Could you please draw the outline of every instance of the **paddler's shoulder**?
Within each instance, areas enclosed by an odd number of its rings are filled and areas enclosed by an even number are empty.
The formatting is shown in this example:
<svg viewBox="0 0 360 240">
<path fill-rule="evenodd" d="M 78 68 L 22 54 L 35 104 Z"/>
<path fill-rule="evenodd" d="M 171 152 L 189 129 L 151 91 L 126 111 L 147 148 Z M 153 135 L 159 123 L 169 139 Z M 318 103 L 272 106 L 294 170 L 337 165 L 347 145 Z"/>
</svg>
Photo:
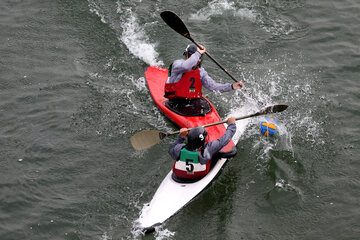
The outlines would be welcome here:
<svg viewBox="0 0 360 240">
<path fill-rule="evenodd" d="M 175 60 L 172 64 L 173 66 L 176 65 L 181 64 L 187 60 L 184 59 L 179 59 Z"/>
</svg>

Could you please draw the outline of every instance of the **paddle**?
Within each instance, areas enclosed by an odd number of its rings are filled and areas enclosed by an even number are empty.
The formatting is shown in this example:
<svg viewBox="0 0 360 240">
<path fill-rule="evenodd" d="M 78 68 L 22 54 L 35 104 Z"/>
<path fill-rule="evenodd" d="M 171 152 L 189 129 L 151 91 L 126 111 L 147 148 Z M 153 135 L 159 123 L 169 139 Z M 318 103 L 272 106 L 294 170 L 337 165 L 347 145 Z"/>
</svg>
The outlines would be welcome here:
<svg viewBox="0 0 360 240">
<path fill-rule="evenodd" d="M 160 15 L 163 20 L 174 30 L 180 34 L 187 38 L 194 43 L 197 47 L 201 48 L 199 44 L 195 42 L 193 38 L 190 35 L 190 33 L 182 20 L 174 13 L 170 11 L 165 11 L 160 14 Z M 223 67 L 207 52 L 204 53 L 217 65 L 233 80 L 236 82 L 238 82 L 228 71 L 228 70 Z"/>
<path fill-rule="evenodd" d="M 156 130 L 146 130 L 139 132 L 132 136 L 130 140 L 130 141 L 132 145 L 135 150 L 144 150 L 153 146 L 159 143 L 166 137 L 172 135 L 179 134 L 180 131 L 170 132 L 172 133 L 166 133 Z M 239 117 L 235 118 L 236 121 L 257 116 L 273 113 L 281 112 L 287 109 L 288 105 L 284 104 L 281 104 L 277 105 L 269 106 L 262 110 L 256 113 L 241 117 Z M 208 127 L 220 124 L 227 123 L 227 119 L 222 121 L 204 125 L 201 127 Z M 191 131 L 192 128 L 187 129 Z"/>
</svg>

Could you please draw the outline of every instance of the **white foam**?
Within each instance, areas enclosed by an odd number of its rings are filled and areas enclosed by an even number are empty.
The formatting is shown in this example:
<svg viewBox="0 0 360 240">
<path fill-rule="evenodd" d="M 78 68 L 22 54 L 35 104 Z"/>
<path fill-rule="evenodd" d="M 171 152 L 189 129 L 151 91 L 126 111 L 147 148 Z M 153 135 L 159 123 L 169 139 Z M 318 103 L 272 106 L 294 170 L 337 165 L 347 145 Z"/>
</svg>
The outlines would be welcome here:
<svg viewBox="0 0 360 240">
<path fill-rule="evenodd" d="M 91 1 L 89 1 L 89 4 L 90 12 L 94 13 L 98 16 L 100 17 L 101 22 L 106 23 L 107 23 L 106 18 L 105 20 L 105 15 L 100 13 L 100 8 L 95 2 Z"/>
<path fill-rule="evenodd" d="M 213 0 L 204 7 L 199 10 L 195 13 L 190 15 L 190 19 L 200 21 L 207 21 L 216 16 L 220 16 L 225 13 L 232 14 L 235 18 L 239 18 L 244 19 L 257 24 L 267 32 L 275 36 L 284 35 L 289 35 L 296 31 L 293 23 L 291 20 L 284 17 L 281 18 L 277 15 L 273 16 L 267 11 L 257 11 L 257 2 L 251 2 L 239 3 L 238 1 L 222 0 Z"/>
<path fill-rule="evenodd" d="M 163 229 L 163 226 L 160 226 L 158 227 L 155 228 L 156 233 L 155 231 L 155 236 L 156 240 L 159 240 L 168 239 L 174 236 L 175 234 L 175 232 L 172 232 L 167 229 Z"/>
<path fill-rule="evenodd" d="M 206 6 L 198 11 L 197 13 L 193 14 L 190 15 L 190 19 L 199 20 L 203 20 L 201 21 L 208 20 L 209 20 L 210 17 L 218 15 L 221 15 L 224 11 L 229 10 L 235 10 L 234 3 L 230 3 L 226 0 L 216 0 L 212 1 Z"/>
<path fill-rule="evenodd" d="M 154 65 L 163 66 L 163 62 L 157 59 L 159 55 L 155 49 L 157 44 L 150 42 L 145 30 L 149 26 L 148 22 L 143 25 L 139 24 L 138 19 L 136 14 L 131 7 L 122 7 L 123 3 L 118 0 L 117 5 L 116 13 L 120 15 L 120 22 L 122 30 L 120 34 L 119 40 L 122 41 L 129 50 L 131 54 L 145 62 L 150 65 Z M 106 13 L 106 9 L 101 7 L 99 4 L 91 0 L 88 0 L 90 12 L 94 13 L 100 18 L 101 22 L 108 24 L 114 30 L 119 33 L 117 21 L 113 19 L 109 13 Z"/>
<path fill-rule="evenodd" d="M 146 86 L 146 84 L 145 77 L 141 77 L 137 79 L 133 78 L 131 80 L 132 82 L 136 87 L 139 91 L 146 92 L 148 90 Z"/>
<path fill-rule="evenodd" d="M 122 27 L 123 31 L 119 39 L 123 42 L 132 54 L 145 62 L 150 65 L 158 65 L 162 66 L 163 62 L 157 59 L 159 54 L 155 49 L 156 45 L 153 43 L 151 43 L 145 31 L 144 27 L 139 24 L 136 13 L 133 12 L 131 8 L 124 9 L 126 10 L 121 9 L 121 4 L 122 3 L 118 2 L 118 8 L 117 12 L 122 15 Z"/>
<path fill-rule="evenodd" d="M 175 232 L 172 232 L 164 227 L 164 225 L 160 225 L 160 226 L 155 227 L 155 231 L 154 236 L 156 240 L 171 239 L 175 234 Z M 141 238 L 146 234 L 141 230 L 140 225 L 138 219 L 132 222 L 132 228 L 131 232 L 133 240 L 134 239 L 139 239 Z M 146 204 L 145 203 L 141 211 L 141 214 L 146 213 L 149 209 L 149 203 Z"/>
<path fill-rule="evenodd" d="M 214 0 L 210 2 L 209 1 L 208 5 L 198 11 L 194 14 L 190 14 L 190 19 L 196 20 L 203 21 L 209 20 L 211 17 L 221 15 L 227 11 L 233 14 L 233 16 L 238 17 L 249 20 L 253 22 L 255 22 L 258 14 L 254 11 L 245 7 L 241 8 L 236 7 L 234 2 L 225 0 Z"/>
<path fill-rule="evenodd" d="M 255 22 L 257 18 L 258 14 L 254 11 L 247 8 L 242 8 L 238 10 L 234 13 L 234 15 L 235 17 L 239 17 L 243 19 L 246 19 L 252 22 Z"/>
<path fill-rule="evenodd" d="M 101 235 L 101 240 L 111 240 L 112 239 L 111 236 L 108 236 L 107 232 L 104 232 L 102 236 Z"/>
</svg>

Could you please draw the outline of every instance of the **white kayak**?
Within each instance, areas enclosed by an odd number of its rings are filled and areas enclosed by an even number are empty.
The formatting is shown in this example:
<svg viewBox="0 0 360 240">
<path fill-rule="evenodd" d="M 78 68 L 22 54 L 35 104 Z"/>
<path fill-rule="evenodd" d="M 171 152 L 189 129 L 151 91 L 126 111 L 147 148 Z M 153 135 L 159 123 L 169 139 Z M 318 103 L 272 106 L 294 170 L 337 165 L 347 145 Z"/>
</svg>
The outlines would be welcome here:
<svg viewBox="0 0 360 240">
<path fill-rule="evenodd" d="M 208 186 L 209 186 L 219 173 L 227 162 L 227 158 L 221 158 L 205 177 L 198 181 L 193 183 L 180 183 L 173 180 L 172 175 L 172 169 L 167 175 L 162 182 L 156 192 L 153 198 L 149 204 L 145 204 L 137 221 L 137 228 L 144 232 L 149 232 L 154 230 L 156 226 L 159 226 L 193 200 L 197 196 Z M 239 139 L 245 130 L 248 120 L 237 122 L 237 131 L 233 138 L 233 141 L 236 145 Z"/>
</svg>

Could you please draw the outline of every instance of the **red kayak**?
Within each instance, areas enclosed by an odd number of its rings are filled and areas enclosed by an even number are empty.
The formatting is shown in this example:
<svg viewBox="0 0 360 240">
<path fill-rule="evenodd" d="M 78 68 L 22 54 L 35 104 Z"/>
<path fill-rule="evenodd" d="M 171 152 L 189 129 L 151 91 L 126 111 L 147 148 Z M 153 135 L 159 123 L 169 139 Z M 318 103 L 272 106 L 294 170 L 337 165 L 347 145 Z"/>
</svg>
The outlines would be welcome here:
<svg viewBox="0 0 360 240">
<path fill-rule="evenodd" d="M 189 116 L 195 109 L 192 108 L 188 109 L 176 109 L 176 105 L 175 108 L 168 99 L 164 97 L 164 93 L 165 83 L 168 77 L 168 69 L 164 68 L 160 68 L 155 66 L 150 66 L 145 73 L 145 75 L 150 92 L 153 99 L 158 108 L 163 112 L 165 116 L 169 119 L 176 125 L 181 128 L 188 128 L 205 125 L 211 123 L 218 122 L 222 120 L 214 107 L 207 98 L 203 95 L 202 101 L 198 104 L 205 106 L 206 113 L 200 112 L 195 116 Z M 215 140 L 221 137 L 225 133 L 226 129 L 224 125 L 217 125 L 215 126 L 209 127 L 206 129 L 208 133 L 209 137 L 209 141 Z M 235 145 L 233 141 L 231 141 L 220 151 L 225 152 L 233 151 L 232 150 Z M 181 114 L 181 110 L 184 110 L 183 114 Z"/>
</svg>

